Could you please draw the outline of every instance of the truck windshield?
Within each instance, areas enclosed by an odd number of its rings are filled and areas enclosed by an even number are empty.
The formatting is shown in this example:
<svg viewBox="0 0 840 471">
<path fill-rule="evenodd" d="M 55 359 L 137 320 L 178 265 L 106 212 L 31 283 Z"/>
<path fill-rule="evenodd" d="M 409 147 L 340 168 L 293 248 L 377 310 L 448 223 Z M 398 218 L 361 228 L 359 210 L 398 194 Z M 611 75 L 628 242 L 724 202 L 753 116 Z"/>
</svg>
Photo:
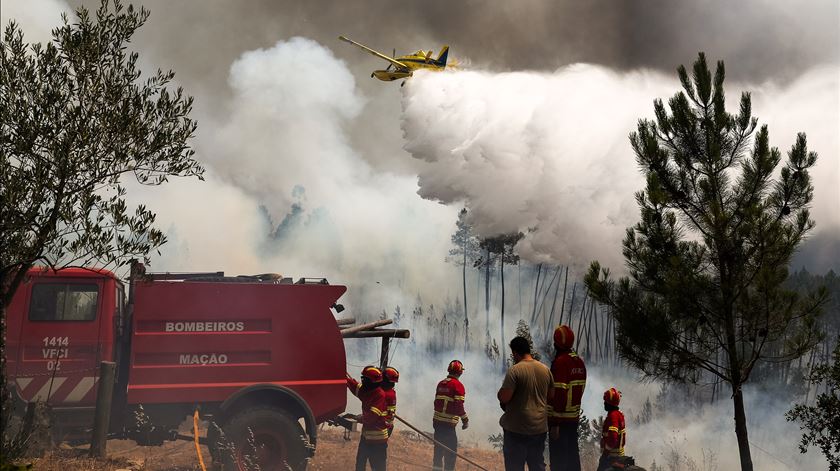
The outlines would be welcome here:
<svg viewBox="0 0 840 471">
<path fill-rule="evenodd" d="M 99 289 L 96 284 L 56 283 L 38 283 L 33 286 L 29 314 L 29 320 L 34 321 L 88 321 L 96 319 Z"/>
</svg>

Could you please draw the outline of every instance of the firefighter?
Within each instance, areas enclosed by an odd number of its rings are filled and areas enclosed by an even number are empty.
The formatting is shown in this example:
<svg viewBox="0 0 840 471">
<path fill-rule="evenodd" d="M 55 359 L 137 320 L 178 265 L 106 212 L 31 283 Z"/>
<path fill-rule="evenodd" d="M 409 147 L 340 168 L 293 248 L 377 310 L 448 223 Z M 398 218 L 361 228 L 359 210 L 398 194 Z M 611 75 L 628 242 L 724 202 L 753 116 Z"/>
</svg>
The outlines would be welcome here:
<svg viewBox="0 0 840 471">
<path fill-rule="evenodd" d="M 552 471 L 580 471 L 581 467 L 578 443 L 578 426 L 581 410 L 581 402 L 585 387 L 587 374 L 584 362 L 572 349 L 574 334 L 568 325 L 559 325 L 554 332 L 555 359 L 552 364 L 552 372 L 554 384 L 554 396 L 548 407 L 550 467 Z"/>
<path fill-rule="evenodd" d="M 621 397 L 620 392 L 613 387 L 604 392 L 604 407 L 607 412 L 602 431 L 601 448 L 602 454 L 599 462 L 598 471 L 606 471 L 611 469 L 613 462 L 624 456 L 624 448 L 626 439 L 625 420 L 623 413 L 619 409 L 619 405 Z"/>
<path fill-rule="evenodd" d="M 462 429 L 467 429 L 469 425 L 468 417 L 464 407 L 465 395 L 465 388 L 459 379 L 465 369 L 462 361 L 454 360 L 448 364 L 448 376 L 437 384 L 434 406 L 433 423 L 435 440 L 456 452 L 458 444 L 456 430 L 459 419 L 462 423 Z M 433 466 L 435 470 L 454 470 L 456 456 L 436 443 L 434 449 Z"/>
<path fill-rule="evenodd" d="M 380 387 L 383 380 L 383 374 L 381 370 L 373 366 L 367 366 L 362 371 L 360 384 L 347 373 L 347 386 L 351 393 L 358 397 L 362 404 L 362 434 L 359 444 L 356 460 L 356 471 L 364 471 L 368 460 L 373 471 L 386 471 L 388 436 L 388 413 L 385 393 Z"/>
<path fill-rule="evenodd" d="M 384 380 L 383 378 L 382 388 L 385 394 L 388 414 L 388 431 L 389 437 L 393 432 L 394 422 L 396 414 L 397 396 L 395 389 L 394 390 L 396 384 L 399 380 L 399 373 L 396 368 L 389 366 L 384 369 Z"/>
</svg>

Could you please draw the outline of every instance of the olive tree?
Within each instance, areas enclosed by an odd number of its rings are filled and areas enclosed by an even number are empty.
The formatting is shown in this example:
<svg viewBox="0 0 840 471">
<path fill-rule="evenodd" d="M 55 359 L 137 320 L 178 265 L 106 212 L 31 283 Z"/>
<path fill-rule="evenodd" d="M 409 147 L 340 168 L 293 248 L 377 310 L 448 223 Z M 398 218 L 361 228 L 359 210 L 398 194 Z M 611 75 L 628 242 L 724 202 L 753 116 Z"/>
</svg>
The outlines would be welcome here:
<svg viewBox="0 0 840 471">
<path fill-rule="evenodd" d="M 0 332 L 5 347 L 5 311 L 30 267 L 41 265 L 54 269 L 71 266 L 117 267 L 131 258 L 145 258 L 166 241 L 163 233 L 154 227 L 155 214 L 142 205 L 132 208 L 126 202 L 126 184 L 131 178 L 143 185 L 160 185 L 173 176 L 202 178 L 203 168 L 198 164 L 188 143 L 196 129 L 196 123 L 189 115 L 194 101 L 179 88 L 172 90 L 173 71 L 144 74 L 138 69 L 138 53 L 127 50 L 131 37 L 149 16 L 149 11 L 105 0 L 94 14 L 80 7 L 73 22 L 64 16 L 62 25 L 53 30 L 51 43 L 28 45 L 21 30 L 13 21 L 6 25 L 0 51 L 0 155 L 0 307 L 3 321 Z"/>
<path fill-rule="evenodd" d="M 26 44 L 22 31 L 12 21 L 6 28 L 0 52 L 0 96 L 4 105 L 0 119 L 2 163 L 0 216 L 2 253 L 0 272 L 2 303 L 6 307 L 28 268 L 37 263 L 53 268 L 84 264 L 119 265 L 130 257 L 144 257 L 165 242 L 164 234 L 153 226 L 155 215 L 142 205 L 130 209 L 125 200 L 125 179 L 133 178 L 142 185 L 159 185 L 172 176 L 202 176 L 203 170 L 193 157 L 188 141 L 194 134 L 197 123 L 189 117 L 193 100 L 179 88 L 172 91 L 168 87 L 175 74 L 159 70 L 145 77 L 137 67 L 138 53 L 126 51 L 132 35 L 148 19 L 149 11 L 105 0 L 94 16 L 83 7 L 77 11 L 78 20 L 71 24 L 65 15 L 63 25 L 54 30 L 51 44 Z"/>
</svg>

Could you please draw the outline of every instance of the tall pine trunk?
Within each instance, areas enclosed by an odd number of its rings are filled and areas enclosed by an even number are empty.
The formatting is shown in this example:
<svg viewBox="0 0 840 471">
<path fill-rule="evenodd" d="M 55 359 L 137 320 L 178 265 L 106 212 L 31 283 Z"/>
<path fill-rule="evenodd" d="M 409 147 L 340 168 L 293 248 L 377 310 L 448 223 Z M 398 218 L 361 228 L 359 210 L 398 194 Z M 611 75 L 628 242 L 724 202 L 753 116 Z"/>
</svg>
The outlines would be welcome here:
<svg viewBox="0 0 840 471">
<path fill-rule="evenodd" d="M 486 320 L 485 324 L 487 333 L 489 336 L 489 322 L 490 300 L 490 282 L 489 284 L 490 276 L 490 253 L 489 248 L 486 248 L 485 271 L 485 308 Z"/>
<path fill-rule="evenodd" d="M 735 427 L 741 465 L 741 471 L 753 471 L 753 466 L 750 449 L 743 397 L 742 388 L 743 381 L 740 360 L 737 347 L 735 322 L 733 313 L 730 311 L 725 315 L 726 322 L 725 324 L 730 376 L 733 396 Z M 724 289 L 724 297 L 726 300 L 728 292 Z"/>
<path fill-rule="evenodd" d="M 467 253 L 467 238 L 464 238 L 463 249 L 463 258 L 462 271 L 463 287 L 464 309 L 464 316 L 465 338 L 465 354 L 469 349 L 469 317 L 467 303 L 466 269 Z"/>
<path fill-rule="evenodd" d="M 743 396 L 741 386 L 733 386 L 733 397 L 736 434 L 738 443 L 741 466 L 741 471 L 753 471 L 753 464 L 751 458 L 750 444 L 749 443 Z"/>
<path fill-rule="evenodd" d="M 501 290 L 501 347 L 504 348 L 505 346 L 504 324 L 505 304 L 505 295 L 504 272 L 504 255 L 503 254 L 500 260 Z"/>
</svg>

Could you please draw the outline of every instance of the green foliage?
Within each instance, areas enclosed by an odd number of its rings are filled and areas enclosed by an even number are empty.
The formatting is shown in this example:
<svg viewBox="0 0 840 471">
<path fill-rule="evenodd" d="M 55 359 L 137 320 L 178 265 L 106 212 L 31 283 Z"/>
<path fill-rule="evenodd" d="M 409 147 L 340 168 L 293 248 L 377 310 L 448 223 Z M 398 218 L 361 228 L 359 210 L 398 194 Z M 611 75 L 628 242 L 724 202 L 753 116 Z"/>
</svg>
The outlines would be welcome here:
<svg viewBox="0 0 840 471">
<path fill-rule="evenodd" d="M 479 244 L 481 248 L 487 250 L 491 255 L 495 255 L 494 259 L 498 259 L 503 264 L 513 265 L 519 263 L 519 256 L 513 250 L 515 246 L 525 235 L 520 232 L 515 233 L 505 234 L 486 238 L 481 240 Z"/>
<path fill-rule="evenodd" d="M 52 445 L 51 422 L 51 409 L 49 405 L 41 401 L 26 404 L 14 398 L 9 388 L 3 388 L 2 415 L 2 422 L 3 426 L 0 444 L 0 465 L 8 465 L 13 466 L 11 469 L 28 469 L 24 465 L 10 465 L 25 457 L 41 456 Z M 15 466 L 24 466 L 23 468 L 13 468 Z"/>
<path fill-rule="evenodd" d="M 500 359 L 501 355 L 500 350 L 495 338 L 491 338 L 488 331 L 485 335 L 485 345 L 484 350 L 485 354 L 490 361 L 494 364 Z"/>
<path fill-rule="evenodd" d="M 481 257 L 481 251 L 477 237 L 472 232 L 472 228 L 467 220 L 468 210 L 465 208 L 459 212 L 459 216 L 456 222 L 456 232 L 451 235 L 452 248 L 449 251 L 448 256 L 446 260 L 457 265 L 469 265 Z"/>
<path fill-rule="evenodd" d="M 535 348 L 533 340 L 531 334 L 530 329 L 526 321 L 520 319 L 517 324 L 516 332 L 516 336 L 520 337 L 524 337 L 528 342 L 531 350 L 531 354 L 534 359 L 539 361 L 541 358 L 539 351 Z M 513 363 L 512 353 L 510 358 L 512 363 Z"/>
<path fill-rule="evenodd" d="M 94 16 L 82 6 L 77 12 L 78 22 L 71 24 L 65 16 L 63 25 L 54 30 L 51 44 L 26 44 L 21 30 L 13 21 L 7 25 L 0 53 L 0 96 L 4 105 L 0 120 L 3 169 L 0 176 L 2 206 L 0 206 L 2 261 L 0 267 L 3 301 L 7 305 L 26 269 L 37 263 L 56 268 L 73 265 L 94 264 L 101 266 L 120 265 L 130 257 L 144 257 L 165 242 L 165 236 L 153 226 L 155 215 L 142 204 L 131 211 L 125 200 L 127 178 L 132 177 L 142 185 L 160 185 L 171 176 L 201 176 L 204 170 L 192 157 L 194 152 L 187 144 L 197 126 L 189 116 L 193 101 L 179 87 L 173 92 L 168 87 L 175 73 L 158 71 L 143 77 L 137 66 L 138 54 L 126 50 L 131 37 L 150 15 L 146 9 L 125 8 L 118 0 L 104 0 Z"/>
<path fill-rule="evenodd" d="M 746 148 L 757 127 L 757 119 L 752 117 L 749 92 L 741 96 L 739 115 L 731 115 L 724 110 L 724 65 L 720 61 L 713 79 L 701 52 L 690 81 L 684 67 L 678 70 L 684 90 L 669 100 L 670 115 L 660 99 L 654 102 L 656 121 L 641 120 L 630 140 L 647 182 L 646 190 L 636 193 L 642 220 L 627 231 L 623 244 L 629 275 L 613 282 L 608 271 L 594 261 L 584 281 L 595 299 L 613 307 L 617 323 L 619 348 L 623 356 L 648 375 L 685 381 L 695 379 L 699 367 L 737 386 L 747 380 L 756 361 L 768 359 L 764 347 L 774 342 L 785 346 L 772 360 L 786 360 L 799 357 L 820 339 L 814 323 L 826 296 L 822 290 L 804 298 L 783 287 L 790 258 L 806 232 L 814 226 L 808 211 L 813 192 L 808 171 L 816 161 L 816 154 L 807 150 L 805 134 L 799 134 L 777 181 L 770 177 L 781 160 L 780 151 L 769 146 L 769 132 L 765 125 L 754 135 L 752 152 Z M 718 358 L 722 350 L 728 363 Z"/>
<path fill-rule="evenodd" d="M 783 362 L 800 357 L 821 340 L 817 320 L 827 294 L 821 289 L 803 296 L 784 286 L 793 252 L 814 224 L 807 209 L 814 195 L 809 172 L 818 155 L 808 150 L 805 133 L 799 133 L 777 178 L 772 175 L 783 159 L 779 150 L 769 145 L 769 131 L 752 116 L 750 93 L 741 94 L 738 115 L 725 111 L 724 66 L 720 61 L 713 76 L 701 52 L 690 76 L 683 66 L 677 70 L 683 89 L 668 101 L 669 112 L 661 100 L 654 101 L 655 121 L 642 119 L 629 139 L 646 182 L 646 189 L 635 194 L 642 220 L 627 230 L 622 247 L 629 275 L 613 281 L 608 270 L 593 261 L 584 281 L 595 300 L 610 306 L 616 321 L 616 338 L 620 354 L 649 377 L 695 382 L 703 369 L 731 385 L 736 406 L 736 430 L 741 448 L 743 469 L 751 469 L 746 434 L 741 398 L 741 385 L 748 381 L 756 363 L 767 361 Z"/>
<path fill-rule="evenodd" d="M 488 436 L 488 442 L 492 445 L 493 449 L 501 453 L 503 449 L 503 440 L 504 438 L 502 433 L 492 434 Z"/>
<path fill-rule="evenodd" d="M 78 21 L 72 24 L 64 16 L 63 25 L 53 30 L 50 44 L 26 44 L 22 30 L 12 21 L 6 27 L 0 49 L 0 145 L 0 289 L 0 338 L 5 339 L 5 311 L 28 269 L 38 263 L 54 269 L 70 266 L 118 266 L 133 258 L 145 258 L 165 242 L 164 234 L 153 226 L 155 215 L 142 204 L 131 210 L 125 200 L 127 180 L 133 177 L 140 185 L 160 185 L 171 176 L 194 176 L 202 179 L 203 169 L 192 157 L 194 152 L 186 142 L 193 136 L 197 125 L 189 116 L 193 102 L 179 87 L 173 92 L 168 87 L 175 73 L 158 71 L 143 77 L 137 66 L 138 54 L 126 50 L 133 33 L 146 22 L 150 12 L 124 6 L 117 0 L 104 0 L 93 17 L 83 6 L 76 11 Z M 2 348 L 2 396 L 6 398 L 4 344 Z"/>
<path fill-rule="evenodd" d="M 653 407 L 649 397 L 648 397 L 645 402 L 640 413 L 635 417 L 635 421 L 636 425 L 643 425 L 648 423 L 652 420 L 654 416 L 653 411 Z"/>
<path fill-rule="evenodd" d="M 33 437 L 33 431 L 31 425 L 31 420 L 25 422 L 20 405 L 15 403 L 10 390 L 6 387 L 2 387 L 2 411 L 1 411 L 3 427 L 0 441 L 0 469 L 18 469 L 9 462 L 21 458 L 27 450 Z"/>
<path fill-rule="evenodd" d="M 601 417 L 597 420 L 590 421 L 585 414 L 581 413 L 578 422 L 578 446 L 582 462 L 593 461 L 597 462 L 598 458 L 601 453 L 600 446 L 600 441 L 602 434 L 603 418 Z"/>
<path fill-rule="evenodd" d="M 801 423 L 800 427 L 804 432 L 799 445 L 800 452 L 805 453 L 810 445 L 818 447 L 825 456 L 829 463 L 829 471 L 840 471 L 840 414 L 840 338 L 838 338 L 836 346 L 833 352 L 833 363 L 819 365 L 813 368 L 809 379 L 815 384 L 825 384 L 826 392 L 817 395 L 815 405 L 799 404 L 786 413 L 787 421 L 797 421 Z"/>
</svg>

